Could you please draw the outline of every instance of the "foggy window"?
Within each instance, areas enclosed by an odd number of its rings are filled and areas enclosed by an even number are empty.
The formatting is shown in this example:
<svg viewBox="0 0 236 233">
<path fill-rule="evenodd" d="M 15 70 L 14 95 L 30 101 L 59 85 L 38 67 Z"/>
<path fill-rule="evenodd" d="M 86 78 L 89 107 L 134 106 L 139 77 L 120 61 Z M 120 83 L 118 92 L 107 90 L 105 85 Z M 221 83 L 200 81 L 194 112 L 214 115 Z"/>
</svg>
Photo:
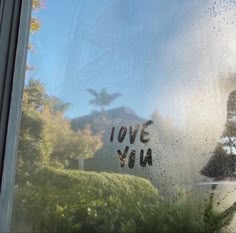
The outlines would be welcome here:
<svg viewBox="0 0 236 233">
<path fill-rule="evenodd" d="M 200 232 L 235 232 L 236 222 L 235 214 L 236 206 L 235 188 L 236 168 L 236 18 L 236 2 L 231 0 L 168 1 L 164 0 L 103 0 L 99 1 L 65 0 L 33 0 L 33 4 L 22 111 L 22 118 L 17 160 L 15 191 L 12 221 L 12 232 L 74 232 L 108 232 L 112 233 L 149 232 L 167 233 Z"/>
</svg>

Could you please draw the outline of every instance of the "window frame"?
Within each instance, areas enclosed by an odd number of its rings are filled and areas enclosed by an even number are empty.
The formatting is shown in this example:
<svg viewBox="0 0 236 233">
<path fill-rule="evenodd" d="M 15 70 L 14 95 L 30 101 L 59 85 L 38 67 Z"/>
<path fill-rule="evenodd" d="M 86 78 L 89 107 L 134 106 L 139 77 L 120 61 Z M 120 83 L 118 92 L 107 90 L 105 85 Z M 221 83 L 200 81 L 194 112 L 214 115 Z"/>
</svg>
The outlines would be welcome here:
<svg viewBox="0 0 236 233">
<path fill-rule="evenodd" d="M 32 2 L 31 0 L 0 0 L 0 55 L 1 59 L 0 66 L 0 189 L 0 232 L 10 232 L 12 211 L 14 192 L 15 175 L 19 134 L 21 118 L 21 108 L 23 96 L 27 51 L 29 37 Z"/>
</svg>

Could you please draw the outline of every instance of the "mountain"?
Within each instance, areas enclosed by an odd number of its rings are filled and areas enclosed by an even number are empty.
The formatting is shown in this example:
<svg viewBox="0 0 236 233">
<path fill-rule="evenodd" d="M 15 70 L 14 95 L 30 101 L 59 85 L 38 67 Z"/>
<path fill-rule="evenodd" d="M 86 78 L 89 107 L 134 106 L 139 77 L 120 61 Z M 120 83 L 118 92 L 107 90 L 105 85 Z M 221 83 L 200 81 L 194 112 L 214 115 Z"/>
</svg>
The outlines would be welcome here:
<svg viewBox="0 0 236 233">
<path fill-rule="evenodd" d="M 100 112 L 99 111 L 95 111 L 91 114 L 72 119 L 71 122 L 72 128 L 76 131 L 83 128 L 87 125 L 90 125 L 93 130 L 97 133 L 97 128 L 102 129 L 112 123 L 115 124 L 121 124 L 123 123 L 124 125 L 138 123 L 144 123 L 146 120 L 136 115 L 135 111 L 130 108 L 126 107 L 122 106 L 124 107 L 120 107 Z M 100 123 L 99 124 L 101 125 L 94 125 L 96 124 Z"/>
</svg>

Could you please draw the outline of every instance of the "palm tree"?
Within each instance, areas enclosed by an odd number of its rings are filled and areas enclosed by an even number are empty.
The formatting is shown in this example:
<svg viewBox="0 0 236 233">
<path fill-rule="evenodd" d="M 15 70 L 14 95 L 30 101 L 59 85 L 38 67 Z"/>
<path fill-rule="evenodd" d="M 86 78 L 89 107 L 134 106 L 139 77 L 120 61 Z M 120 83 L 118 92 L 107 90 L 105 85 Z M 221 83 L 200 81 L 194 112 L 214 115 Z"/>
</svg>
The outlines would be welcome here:
<svg viewBox="0 0 236 233">
<path fill-rule="evenodd" d="M 91 100 L 90 99 L 90 104 L 95 106 L 101 108 L 101 111 L 104 111 L 104 107 L 109 105 L 116 99 L 120 96 L 122 95 L 119 93 L 109 94 L 104 88 L 99 92 L 98 92 L 93 89 L 87 89 L 87 91 L 95 98 Z"/>
</svg>

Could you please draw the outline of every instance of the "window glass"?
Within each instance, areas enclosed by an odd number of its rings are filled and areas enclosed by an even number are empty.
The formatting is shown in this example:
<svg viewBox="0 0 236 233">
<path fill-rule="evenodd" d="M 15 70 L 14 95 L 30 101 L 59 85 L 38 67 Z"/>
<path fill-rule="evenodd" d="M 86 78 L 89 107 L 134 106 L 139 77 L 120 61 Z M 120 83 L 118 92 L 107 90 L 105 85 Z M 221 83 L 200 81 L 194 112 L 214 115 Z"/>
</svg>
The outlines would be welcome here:
<svg viewBox="0 0 236 233">
<path fill-rule="evenodd" d="M 22 118 L 18 152 L 14 201 L 12 221 L 12 232 L 108 232 L 112 233 L 149 232 L 167 233 L 200 232 L 235 232 L 236 222 L 235 214 L 236 208 L 236 69 L 236 2 L 231 0 L 168 1 L 164 0 L 102 0 L 98 1 L 66 0 L 33 0 L 33 5 L 22 111 Z"/>
</svg>

